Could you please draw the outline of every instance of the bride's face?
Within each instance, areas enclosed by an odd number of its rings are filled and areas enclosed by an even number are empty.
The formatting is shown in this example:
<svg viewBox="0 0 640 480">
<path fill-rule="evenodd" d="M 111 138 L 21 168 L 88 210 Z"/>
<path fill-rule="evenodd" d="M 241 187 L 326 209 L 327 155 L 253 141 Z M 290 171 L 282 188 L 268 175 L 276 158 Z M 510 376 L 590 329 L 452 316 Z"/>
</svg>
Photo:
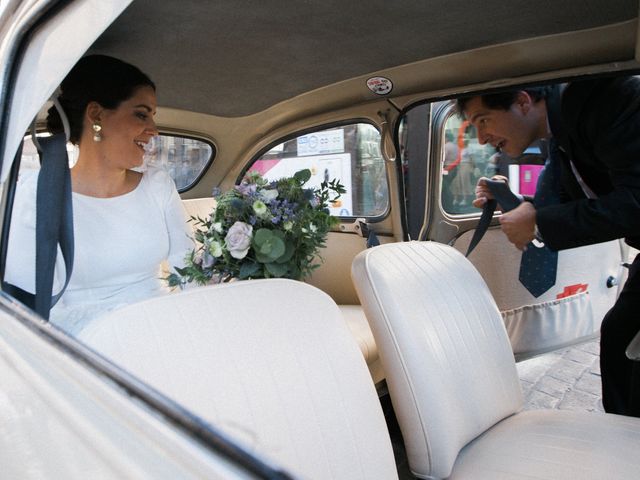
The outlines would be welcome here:
<svg viewBox="0 0 640 480">
<path fill-rule="evenodd" d="M 144 153 L 144 147 L 158 132 L 154 119 L 157 105 L 155 90 L 149 86 L 143 86 L 136 89 L 131 97 L 123 102 L 114 110 L 104 109 L 100 117 L 102 139 L 99 146 L 102 158 L 111 165 L 128 169 L 142 165 Z"/>
</svg>

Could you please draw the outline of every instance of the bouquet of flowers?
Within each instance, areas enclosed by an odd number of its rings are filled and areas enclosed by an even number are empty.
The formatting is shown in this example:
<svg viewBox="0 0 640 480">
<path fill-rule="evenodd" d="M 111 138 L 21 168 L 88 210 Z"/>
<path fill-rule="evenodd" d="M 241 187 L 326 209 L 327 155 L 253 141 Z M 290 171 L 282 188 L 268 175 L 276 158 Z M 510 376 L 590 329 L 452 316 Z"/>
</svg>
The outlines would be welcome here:
<svg viewBox="0 0 640 480">
<path fill-rule="evenodd" d="M 324 246 L 328 232 L 339 220 L 329 214 L 328 205 L 336 201 L 345 190 L 338 180 L 324 181 L 319 188 L 303 188 L 312 175 L 308 169 L 299 171 L 292 177 L 269 182 L 256 172 L 249 172 L 240 185 L 227 192 L 214 191 L 215 207 L 208 218 L 190 217 L 195 226 L 195 239 L 198 246 L 187 255 L 185 268 L 177 268 L 168 278 L 169 286 L 179 286 L 193 282 L 203 285 L 208 283 L 228 281 L 233 278 L 242 279 L 282 277 L 301 280 L 311 274 L 319 265 L 315 260 L 320 248 Z"/>
</svg>

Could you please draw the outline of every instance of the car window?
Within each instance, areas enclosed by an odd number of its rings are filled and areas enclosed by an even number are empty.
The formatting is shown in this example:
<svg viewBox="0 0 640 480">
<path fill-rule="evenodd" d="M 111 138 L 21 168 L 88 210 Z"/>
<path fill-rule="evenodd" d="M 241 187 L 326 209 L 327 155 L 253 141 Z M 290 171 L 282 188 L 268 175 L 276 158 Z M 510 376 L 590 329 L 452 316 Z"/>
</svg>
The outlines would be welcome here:
<svg viewBox="0 0 640 480">
<path fill-rule="evenodd" d="M 448 113 L 441 132 L 440 150 L 442 186 L 440 199 L 443 210 L 450 214 L 480 214 L 479 210 L 471 205 L 475 195 L 475 187 L 479 178 L 500 175 L 507 177 L 512 191 L 524 195 L 534 195 L 538 176 L 544 165 L 544 149 L 538 144 L 531 145 L 519 158 L 512 158 L 497 150 L 489 144 L 481 145 L 478 140 L 476 130 L 468 121 L 464 120 L 451 109 Z"/>
<path fill-rule="evenodd" d="M 153 137 L 146 149 L 145 163 L 165 169 L 174 180 L 179 193 L 185 191 L 192 187 L 208 167 L 212 160 L 215 148 L 210 144 L 201 140 L 180 136 L 161 134 Z"/>
<path fill-rule="evenodd" d="M 388 187 L 384 162 L 380 147 L 381 137 L 377 129 L 370 124 L 359 123 L 333 127 L 307 133 L 277 144 L 252 162 L 248 170 L 260 172 L 266 179 L 271 180 L 289 176 L 302 169 L 309 169 L 313 174 L 308 186 L 319 186 L 323 181 L 340 180 L 346 191 L 331 209 L 331 214 L 342 217 L 378 217 L 385 214 L 389 204 Z"/>
<path fill-rule="evenodd" d="M 161 134 L 152 138 L 146 148 L 143 170 L 146 166 L 155 166 L 166 170 L 174 181 L 179 192 L 185 191 L 192 187 L 208 167 L 213 159 L 214 147 L 210 144 L 201 140 L 187 137 Z M 40 168 L 38 152 L 30 136 L 26 136 L 24 140 L 20 167 L 21 171 L 30 170 L 36 170 Z M 67 144 L 70 167 L 74 165 L 77 160 L 78 148 L 71 144 Z M 37 136 L 48 135 L 43 133 Z"/>
<path fill-rule="evenodd" d="M 511 190 L 526 195 L 534 195 L 538 176 L 543 167 L 546 156 L 544 145 L 533 144 L 519 158 L 511 158 L 497 151 L 490 145 L 480 145 L 475 128 L 457 114 L 452 101 L 416 104 L 406 112 L 400 120 L 398 134 L 404 191 L 406 229 L 408 238 L 419 239 L 424 226 L 427 200 L 438 202 L 438 206 L 446 215 L 455 216 L 481 215 L 481 210 L 473 207 L 472 202 L 475 197 L 475 186 L 481 176 L 491 177 L 495 175 L 502 175 L 508 178 Z M 435 165 L 437 182 L 432 184 L 431 170 L 426 165 Z M 430 188 L 438 188 L 440 193 L 431 192 Z M 432 162 L 431 158 L 440 160 Z"/>
<path fill-rule="evenodd" d="M 475 197 L 475 185 L 481 176 L 492 176 L 497 173 L 495 166 L 497 162 L 496 151 L 491 145 L 481 145 L 478 140 L 475 128 L 455 113 L 451 113 L 446 120 L 443 131 L 444 137 L 441 142 L 441 169 L 442 180 L 441 201 L 443 209 L 448 213 L 455 214 L 478 213 L 478 209 L 474 208 L 471 203 Z"/>
</svg>

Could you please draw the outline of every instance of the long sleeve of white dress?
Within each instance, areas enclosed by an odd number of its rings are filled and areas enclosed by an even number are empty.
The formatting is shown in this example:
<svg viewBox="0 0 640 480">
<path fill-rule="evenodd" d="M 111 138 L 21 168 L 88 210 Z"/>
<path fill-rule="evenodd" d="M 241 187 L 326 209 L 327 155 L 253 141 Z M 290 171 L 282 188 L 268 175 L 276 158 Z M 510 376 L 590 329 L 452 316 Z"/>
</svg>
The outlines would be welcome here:
<svg viewBox="0 0 640 480">
<path fill-rule="evenodd" d="M 168 268 L 172 270 L 176 267 L 185 267 L 185 255 L 194 248 L 194 242 L 192 236 L 192 229 L 187 220 L 188 217 L 184 206 L 175 187 L 173 180 L 167 174 L 160 170 L 161 174 L 155 174 L 158 182 L 164 184 L 163 188 L 167 190 L 167 201 L 163 209 L 165 213 L 165 220 L 167 227 L 167 231 L 169 238 L 169 253 L 167 257 Z"/>
</svg>

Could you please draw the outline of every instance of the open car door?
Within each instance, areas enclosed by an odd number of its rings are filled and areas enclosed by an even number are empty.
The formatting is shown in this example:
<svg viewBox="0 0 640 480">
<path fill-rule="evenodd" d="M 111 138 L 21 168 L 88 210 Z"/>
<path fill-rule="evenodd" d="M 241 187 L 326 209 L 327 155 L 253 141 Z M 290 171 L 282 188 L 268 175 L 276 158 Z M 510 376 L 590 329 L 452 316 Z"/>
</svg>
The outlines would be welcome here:
<svg viewBox="0 0 640 480">
<path fill-rule="evenodd" d="M 478 179 L 499 174 L 507 177 L 512 191 L 525 195 L 534 195 L 537 179 L 547 157 L 543 146 L 532 145 L 520 158 L 510 159 L 490 146 L 479 143 L 474 129 L 455 112 L 453 100 L 423 104 L 410 108 L 404 115 L 400 129 L 401 150 L 405 152 L 402 164 L 406 170 L 406 217 L 409 236 L 414 239 L 432 240 L 453 245 L 459 251 L 466 253 L 482 211 L 471 205 Z M 535 281 L 529 282 L 520 274 L 522 253 L 513 246 L 502 232 L 497 221 L 500 212 L 496 212 L 490 227 L 469 258 L 487 283 L 501 311 L 516 358 L 522 359 L 598 336 L 601 321 L 616 299 L 627 274 L 622 265 L 629 256 L 629 248 L 620 240 L 559 251 L 556 277 L 546 286 L 536 288 L 530 284 L 540 279 L 540 271 L 528 276 Z"/>
</svg>

